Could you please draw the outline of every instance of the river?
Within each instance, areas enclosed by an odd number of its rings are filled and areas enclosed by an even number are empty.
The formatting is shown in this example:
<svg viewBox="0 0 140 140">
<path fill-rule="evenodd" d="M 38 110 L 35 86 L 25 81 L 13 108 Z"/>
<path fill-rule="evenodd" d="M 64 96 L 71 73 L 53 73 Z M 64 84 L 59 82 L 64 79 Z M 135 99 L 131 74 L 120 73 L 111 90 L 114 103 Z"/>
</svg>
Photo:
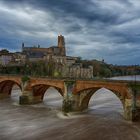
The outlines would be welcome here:
<svg viewBox="0 0 140 140">
<path fill-rule="evenodd" d="M 42 103 L 34 105 L 28 105 L 22 106 L 18 104 L 19 95 L 21 94 L 21 91 L 15 86 L 12 91 L 11 98 L 2 100 L 0 102 L 0 140 L 125 140 L 123 139 L 130 140 L 140 140 L 140 122 L 135 123 L 128 121 L 124 120 L 123 115 L 123 108 L 121 103 L 119 99 L 112 92 L 108 90 L 103 88 L 97 91 L 92 97 L 90 101 L 89 108 L 88 110 L 80 114 L 68 114 L 68 116 L 64 116 L 61 112 L 62 98 L 61 96 L 55 89 L 51 88 L 46 92 Z"/>
</svg>

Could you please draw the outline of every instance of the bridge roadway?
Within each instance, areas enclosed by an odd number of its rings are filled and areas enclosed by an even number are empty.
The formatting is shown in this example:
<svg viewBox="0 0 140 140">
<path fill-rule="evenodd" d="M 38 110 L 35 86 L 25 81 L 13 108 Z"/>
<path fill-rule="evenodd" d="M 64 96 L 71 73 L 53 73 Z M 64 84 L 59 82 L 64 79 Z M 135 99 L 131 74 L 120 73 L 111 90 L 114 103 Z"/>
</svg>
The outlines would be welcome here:
<svg viewBox="0 0 140 140">
<path fill-rule="evenodd" d="M 46 77 L 42 78 L 36 77 L 32 77 L 14 76 L 2 75 L 4 76 L 0 76 L 0 99 L 11 97 L 10 96 L 12 89 L 12 88 L 15 84 L 19 86 L 22 92 L 22 94 L 20 97 L 19 103 L 22 104 L 33 104 L 37 103 L 42 102 L 44 94 L 49 87 L 53 87 L 57 90 L 59 91 L 63 98 L 63 105 L 62 107 L 63 111 L 67 112 L 74 111 L 82 111 L 88 108 L 89 101 L 91 97 L 97 90 L 101 88 L 105 88 L 111 91 L 119 98 L 122 103 L 124 110 L 124 115 L 125 119 L 130 120 L 134 120 L 139 117 L 140 99 L 139 92 L 140 86 L 140 82 L 135 83 L 134 81 L 124 81 L 106 80 L 100 79 L 102 80 L 88 79 L 71 79 L 67 78 L 63 79 L 59 79 Z"/>
</svg>

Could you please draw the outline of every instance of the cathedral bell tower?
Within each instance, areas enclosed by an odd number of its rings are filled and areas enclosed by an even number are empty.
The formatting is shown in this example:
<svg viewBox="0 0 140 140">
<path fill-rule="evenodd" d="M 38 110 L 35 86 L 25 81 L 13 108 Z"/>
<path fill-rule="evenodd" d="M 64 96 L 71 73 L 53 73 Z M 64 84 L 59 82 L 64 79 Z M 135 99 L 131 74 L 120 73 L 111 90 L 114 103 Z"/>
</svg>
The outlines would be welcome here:
<svg viewBox="0 0 140 140">
<path fill-rule="evenodd" d="M 64 36 L 60 35 L 58 37 L 58 47 L 60 50 L 60 55 L 65 56 L 66 56 L 65 47 L 65 41 Z"/>
</svg>

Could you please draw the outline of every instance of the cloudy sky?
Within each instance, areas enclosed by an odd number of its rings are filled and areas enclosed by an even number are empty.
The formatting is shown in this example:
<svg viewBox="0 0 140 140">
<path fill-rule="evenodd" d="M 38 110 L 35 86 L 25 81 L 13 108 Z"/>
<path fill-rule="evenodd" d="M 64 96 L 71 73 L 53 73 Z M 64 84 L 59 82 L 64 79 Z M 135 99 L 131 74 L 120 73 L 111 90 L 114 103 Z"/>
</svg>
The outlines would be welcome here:
<svg viewBox="0 0 140 140">
<path fill-rule="evenodd" d="M 95 59 L 100 60 L 103 58 L 108 63 L 125 65 L 132 64 L 140 64 L 140 0 L 0 0 L 0 49 L 6 48 L 12 51 L 21 51 L 21 43 L 24 42 L 26 46 L 31 46 L 39 44 L 43 47 L 47 47 L 57 44 L 57 37 L 60 33 L 65 36 L 66 45 L 67 51 L 67 55 L 76 56 L 80 56 L 84 59 Z"/>
</svg>

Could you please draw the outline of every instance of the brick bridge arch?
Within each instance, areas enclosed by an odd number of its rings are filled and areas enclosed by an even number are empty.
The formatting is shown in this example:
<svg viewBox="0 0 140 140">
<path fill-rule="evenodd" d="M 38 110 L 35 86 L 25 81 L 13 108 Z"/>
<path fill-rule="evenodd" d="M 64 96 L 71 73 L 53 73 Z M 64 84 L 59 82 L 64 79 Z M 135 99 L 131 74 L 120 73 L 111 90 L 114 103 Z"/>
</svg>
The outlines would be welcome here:
<svg viewBox="0 0 140 140">
<path fill-rule="evenodd" d="M 113 92 L 120 100 L 121 101 L 124 108 L 125 110 L 125 100 L 128 99 L 132 99 L 132 91 L 129 87 L 127 83 L 117 82 L 108 82 L 92 81 L 77 81 L 73 92 L 74 95 L 78 95 L 79 97 L 78 96 L 79 104 L 79 110 L 83 110 L 88 108 L 88 105 L 91 98 L 94 93 L 98 90 L 102 88 L 108 89 L 109 90 Z"/>
<path fill-rule="evenodd" d="M 9 97 L 11 94 L 12 89 L 15 84 L 18 86 L 19 86 L 20 90 L 21 88 L 21 78 L 19 77 L 0 77 L 0 97 L 1 99 L 7 97 Z"/>
<path fill-rule="evenodd" d="M 34 78 L 30 79 L 30 85 L 29 83 L 30 87 L 31 91 L 32 89 L 32 94 L 34 98 L 34 102 L 36 103 L 37 102 L 42 102 L 45 92 L 51 87 L 55 88 L 63 97 L 64 93 L 64 89 L 65 91 L 64 82 L 63 80 L 46 79 L 40 79 L 42 78 L 38 79 L 40 78 L 36 79 L 35 78 L 33 79 Z"/>
<path fill-rule="evenodd" d="M 32 88 L 33 92 L 33 96 L 36 97 L 40 97 L 40 101 L 42 101 L 46 91 L 51 87 L 52 87 L 58 91 L 61 95 L 62 96 L 63 96 L 63 92 L 62 89 L 59 88 L 54 86 L 42 84 L 37 84 L 39 85 L 34 85 Z"/>
</svg>

